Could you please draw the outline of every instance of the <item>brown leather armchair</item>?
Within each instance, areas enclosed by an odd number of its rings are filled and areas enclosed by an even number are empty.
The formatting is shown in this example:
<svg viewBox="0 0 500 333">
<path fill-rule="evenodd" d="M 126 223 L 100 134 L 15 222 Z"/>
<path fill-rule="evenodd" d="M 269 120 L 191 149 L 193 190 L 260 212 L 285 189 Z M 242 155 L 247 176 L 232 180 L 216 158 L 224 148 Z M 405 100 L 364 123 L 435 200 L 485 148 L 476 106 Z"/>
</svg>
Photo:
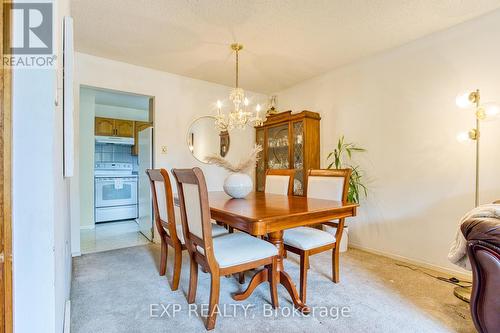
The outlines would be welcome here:
<svg viewBox="0 0 500 333">
<path fill-rule="evenodd" d="M 500 224 L 497 219 L 474 220 L 474 219 L 461 224 L 461 230 L 467 241 L 467 251 L 469 259 L 471 263 L 473 275 L 473 282 L 470 306 L 472 317 L 477 330 L 482 333 L 492 333 L 500 332 Z"/>
</svg>

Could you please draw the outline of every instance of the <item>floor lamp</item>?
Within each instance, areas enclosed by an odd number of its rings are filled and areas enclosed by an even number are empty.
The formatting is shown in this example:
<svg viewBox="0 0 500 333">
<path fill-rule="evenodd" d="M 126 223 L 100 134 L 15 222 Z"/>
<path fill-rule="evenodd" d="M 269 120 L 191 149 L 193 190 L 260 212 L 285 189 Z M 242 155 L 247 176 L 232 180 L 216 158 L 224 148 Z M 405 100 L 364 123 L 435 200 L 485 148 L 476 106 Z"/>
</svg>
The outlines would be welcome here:
<svg viewBox="0 0 500 333">
<path fill-rule="evenodd" d="M 479 175 L 480 169 L 480 144 L 481 134 L 480 129 L 482 121 L 497 118 L 500 114 L 500 110 L 499 106 L 493 103 L 489 103 L 481 104 L 481 98 L 480 91 L 478 90 L 472 92 L 460 95 L 456 99 L 456 103 L 458 107 L 466 109 L 472 109 L 475 111 L 476 127 L 467 132 L 462 132 L 457 135 L 457 139 L 460 143 L 469 140 L 475 141 L 475 198 L 474 196 L 475 207 L 479 206 L 479 183 L 480 179 Z M 454 290 L 455 296 L 467 302 L 470 302 L 471 287 L 456 286 Z"/>
</svg>

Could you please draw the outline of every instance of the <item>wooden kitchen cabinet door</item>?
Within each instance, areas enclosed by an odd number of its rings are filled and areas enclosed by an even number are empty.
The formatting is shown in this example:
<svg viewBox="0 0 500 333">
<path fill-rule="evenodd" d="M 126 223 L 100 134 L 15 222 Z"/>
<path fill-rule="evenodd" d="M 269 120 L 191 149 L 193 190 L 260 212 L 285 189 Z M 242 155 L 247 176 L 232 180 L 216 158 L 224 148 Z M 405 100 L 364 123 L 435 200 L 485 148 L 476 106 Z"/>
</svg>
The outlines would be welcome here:
<svg viewBox="0 0 500 333">
<path fill-rule="evenodd" d="M 115 136 L 124 137 L 134 137 L 134 121 L 126 120 L 115 119 L 115 127 L 116 131 L 115 132 Z"/>
<path fill-rule="evenodd" d="M 115 120 L 113 119 L 97 117 L 95 119 L 95 135 L 102 136 L 114 136 L 115 134 Z"/>
</svg>

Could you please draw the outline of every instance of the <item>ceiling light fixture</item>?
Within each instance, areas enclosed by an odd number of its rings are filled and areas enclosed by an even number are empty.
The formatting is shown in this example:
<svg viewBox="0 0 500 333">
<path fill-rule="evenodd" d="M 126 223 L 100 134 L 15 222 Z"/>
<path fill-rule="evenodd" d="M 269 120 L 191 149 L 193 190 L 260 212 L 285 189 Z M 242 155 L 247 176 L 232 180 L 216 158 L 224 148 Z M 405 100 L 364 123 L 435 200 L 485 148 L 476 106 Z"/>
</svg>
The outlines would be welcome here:
<svg viewBox="0 0 500 333">
<path fill-rule="evenodd" d="M 223 103 L 219 100 L 217 102 L 217 113 L 215 122 L 217 127 L 224 131 L 230 130 L 235 128 L 244 129 L 248 125 L 261 126 L 264 120 L 260 115 L 261 107 L 258 103 L 255 108 L 255 114 L 251 111 L 247 111 L 250 103 L 243 89 L 239 87 L 239 53 L 243 48 L 243 44 L 235 43 L 230 46 L 235 53 L 236 64 L 235 79 L 235 88 L 232 89 L 229 96 L 230 101 L 233 103 L 233 109 L 226 114 L 222 112 Z"/>
</svg>

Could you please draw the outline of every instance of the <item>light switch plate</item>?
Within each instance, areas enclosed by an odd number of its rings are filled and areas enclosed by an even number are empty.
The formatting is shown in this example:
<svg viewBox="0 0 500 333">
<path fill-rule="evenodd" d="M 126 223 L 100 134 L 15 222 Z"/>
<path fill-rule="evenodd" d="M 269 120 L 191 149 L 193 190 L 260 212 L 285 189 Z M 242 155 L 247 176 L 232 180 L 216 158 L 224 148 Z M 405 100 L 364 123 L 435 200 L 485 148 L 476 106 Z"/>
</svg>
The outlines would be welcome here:
<svg viewBox="0 0 500 333">
<path fill-rule="evenodd" d="M 163 154 L 167 154 L 167 146 L 161 146 L 161 153 Z"/>
</svg>

